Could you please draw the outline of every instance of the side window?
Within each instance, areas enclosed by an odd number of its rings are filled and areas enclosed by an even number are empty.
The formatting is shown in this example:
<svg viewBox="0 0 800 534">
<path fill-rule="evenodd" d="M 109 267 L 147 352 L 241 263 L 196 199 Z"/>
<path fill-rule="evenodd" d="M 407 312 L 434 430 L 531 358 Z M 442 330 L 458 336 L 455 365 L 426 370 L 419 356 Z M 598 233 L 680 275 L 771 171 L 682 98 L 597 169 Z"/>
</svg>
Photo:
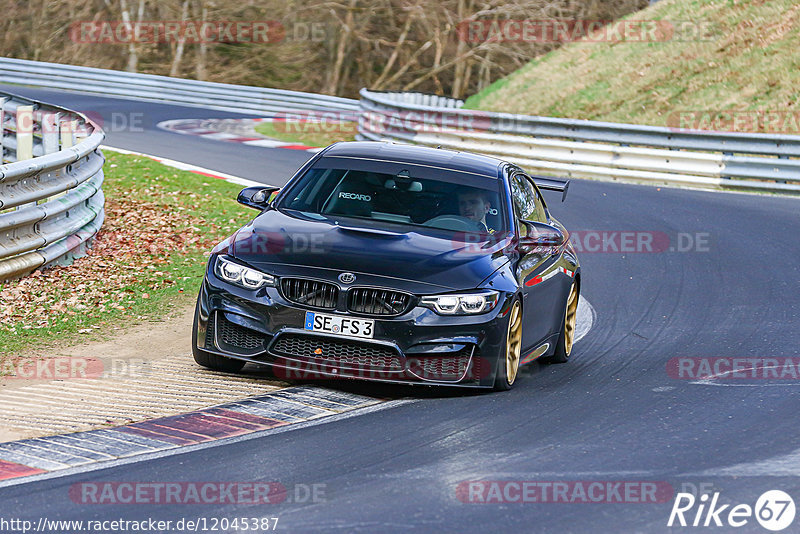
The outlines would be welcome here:
<svg viewBox="0 0 800 534">
<path fill-rule="evenodd" d="M 515 214 L 518 218 L 531 221 L 542 221 L 544 218 L 544 210 L 541 201 L 538 197 L 533 185 L 525 175 L 521 173 L 515 173 L 510 181 Z"/>
<path fill-rule="evenodd" d="M 294 199 L 285 201 L 285 207 L 292 209 L 304 211 L 309 210 L 319 210 L 321 201 L 326 199 L 335 185 L 337 184 L 344 172 L 339 170 L 331 169 L 312 169 L 301 179 L 304 180 L 289 193 L 294 195 Z"/>
<path fill-rule="evenodd" d="M 540 191 L 529 177 L 526 177 L 531 185 L 534 192 L 534 202 L 536 209 L 536 220 L 547 223 L 547 218 L 546 205 Z"/>
</svg>

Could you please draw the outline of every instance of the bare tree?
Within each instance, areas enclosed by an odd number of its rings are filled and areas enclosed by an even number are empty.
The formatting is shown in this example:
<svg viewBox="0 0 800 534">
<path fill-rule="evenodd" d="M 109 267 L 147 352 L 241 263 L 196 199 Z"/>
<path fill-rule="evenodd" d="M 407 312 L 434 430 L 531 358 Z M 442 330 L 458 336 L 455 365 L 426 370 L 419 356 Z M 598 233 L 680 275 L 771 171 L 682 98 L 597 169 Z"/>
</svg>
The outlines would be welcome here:
<svg viewBox="0 0 800 534">
<path fill-rule="evenodd" d="M 179 72 L 180 67 L 183 56 L 185 45 L 185 36 L 182 32 L 176 44 L 171 67 L 169 72 L 169 76 L 177 76 Z M 180 23 L 183 25 L 188 19 L 188 14 L 189 0 L 183 0 L 181 8 L 181 14 Z"/>
</svg>

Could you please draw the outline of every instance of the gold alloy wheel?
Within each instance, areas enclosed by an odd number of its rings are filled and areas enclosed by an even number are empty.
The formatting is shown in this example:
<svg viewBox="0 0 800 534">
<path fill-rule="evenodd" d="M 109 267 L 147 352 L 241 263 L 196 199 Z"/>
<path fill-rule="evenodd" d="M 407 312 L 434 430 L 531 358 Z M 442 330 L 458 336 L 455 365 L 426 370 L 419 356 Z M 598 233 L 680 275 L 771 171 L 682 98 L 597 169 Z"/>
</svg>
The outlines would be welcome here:
<svg viewBox="0 0 800 534">
<path fill-rule="evenodd" d="M 578 299 L 578 295 L 575 282 L 573 283 L 569 295 L 565 315 L 565 352 L 567 356 L 571 353 L 574 340 L 574 336 L 576 327 L 576 323 Z"/>
<path fill-rule="evenodd" d="M 506 357 L 506 377 L 509 385 L 513 384 L 516 378 L 520 360 L 521 344 L 521 307 L 519 301 L 515 301 L 512 307 L 509 323 L 507 338 Z"/>
</svg>

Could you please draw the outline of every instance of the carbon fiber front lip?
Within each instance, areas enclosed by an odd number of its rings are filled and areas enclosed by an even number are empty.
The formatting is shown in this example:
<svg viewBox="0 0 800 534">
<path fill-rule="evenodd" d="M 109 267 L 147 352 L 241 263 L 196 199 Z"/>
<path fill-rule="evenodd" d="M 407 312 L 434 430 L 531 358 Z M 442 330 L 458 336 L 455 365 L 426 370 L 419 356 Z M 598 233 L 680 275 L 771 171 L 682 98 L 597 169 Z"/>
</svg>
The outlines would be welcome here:
<svg viewBox="0 0 800 534">
<path fill-rule="evenodd" d="M 428 386 L 444 386 L 471 389 L 492 389 L 493 384 L 481 384 L 477 381 L 471 382 L 434 381 L 421 379 L 413 375 L 404 380 L 394 379 L 377 376 L 362 376 L 343 374 L 325 371 L 324 369 L 318 369 L 313 372 L 321 376 L 316 378 L 299 376 L 294 378 L 290 377 L 286 380 L 292 380 L 313 382 L 321 378 L 328 379 L 357 380 L 367 382 L 379 382 L 399 385 Z M 282 364 L 279 360 L 293 361 L 281 356 L 275 356 L 266 351 L 250 356 L 242 356 L 217 350 L 202 349 L 211 354 L 243 361 L 259 365 L 287 371 L 298 372 L 296 368 Z"/>
</svg>

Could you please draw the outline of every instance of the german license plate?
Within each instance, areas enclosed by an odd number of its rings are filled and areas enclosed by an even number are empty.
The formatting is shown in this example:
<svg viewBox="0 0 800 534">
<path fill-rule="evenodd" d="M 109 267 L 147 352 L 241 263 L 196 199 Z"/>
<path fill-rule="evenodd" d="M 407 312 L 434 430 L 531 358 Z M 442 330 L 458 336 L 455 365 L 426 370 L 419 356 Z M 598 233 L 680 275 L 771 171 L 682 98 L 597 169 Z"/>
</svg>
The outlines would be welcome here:
<svg viewBox="0 0 800 534">
<path fill-rule="evenodd" d="M 329 333 L 350 337 L 367 338 L 373 338 L 374 332 L 374 321 L 368 319 L 354 318 L 321 314 L 313 312 L 306 312 L 304 329 L 309 331 Z"/>
</svg>

